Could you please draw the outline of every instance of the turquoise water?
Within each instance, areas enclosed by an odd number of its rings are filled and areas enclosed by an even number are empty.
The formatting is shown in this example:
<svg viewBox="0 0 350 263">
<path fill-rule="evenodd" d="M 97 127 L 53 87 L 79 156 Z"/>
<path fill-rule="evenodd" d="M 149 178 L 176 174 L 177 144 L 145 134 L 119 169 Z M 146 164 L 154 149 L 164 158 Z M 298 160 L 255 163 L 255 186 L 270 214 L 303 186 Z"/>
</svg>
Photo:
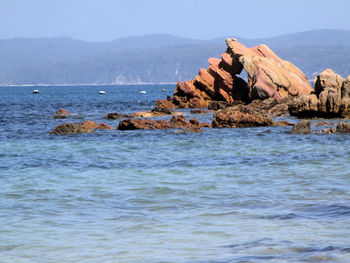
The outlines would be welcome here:
<svg viewBox="0 0 350 263">
<path fill-rule="evenodd" d="M 173 91 L 173 85 L 40 87 L 40 94 L 32 94 L 33 87 L 0 87 L 0 179 L 1 191 L 0 262 L 169 262 L 184 263 L 213 262 L 350 262 L 350 135 L 332 135 L 319 133 L 321 127 L 312 126 L 316 133 L 311 135 L 289 135 L 290 127 L 273 127 L 234 129 L 204 129 L 204 133 L 178 133 L 174 130 L 150 131 L 97 131 L 93 134 L 57 136 L 47 134 L 51 129 L 68 120 L 53 120 L 53 113 L 62 107 L 78 115 L 68 121 L 94 120 L 116 126 L 119 121 L 107 121 L 102 117 L 109 112 L 129 113 L 138 110 L 148 110 L 154 107 L 156 98 L 164 98 Z M 192 116 L 209 122 L 211 114 Z M 96 94 L 102 89 L 107 91 L 106 95 Z M 146 90 L 148 94 L 139 94 L 140 90 Z M 160 92 L 164 87 L 168 92 Z M 289 118 L 293 123 L 298 120 Z"/>
</svg>

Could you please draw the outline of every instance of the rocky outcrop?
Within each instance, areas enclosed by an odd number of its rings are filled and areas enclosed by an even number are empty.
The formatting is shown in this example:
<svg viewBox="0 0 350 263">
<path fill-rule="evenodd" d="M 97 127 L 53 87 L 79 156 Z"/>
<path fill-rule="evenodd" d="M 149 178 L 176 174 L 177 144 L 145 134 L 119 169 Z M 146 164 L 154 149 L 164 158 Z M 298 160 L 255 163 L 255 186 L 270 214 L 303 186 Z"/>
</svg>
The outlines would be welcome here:
<svg viewBox="0 0 350 263">
<path fill-rule="evenodd" d="M 186 131 L 192 131 L 194 132 L 199 129 L 203 127 L 211 127 L 211 125 L 205 122 L 201 123 L 196 119 L 191 119 L 188 122 L 184 116 L 173 116 L 170 121 L 163 120 L 141 119 L 127 119 L 120 122 L 117 128 L 119 130 L 126 130 L 149 129 L 186 129 Z"/>
<path fill-rule="evenodd" d="M 331 69 L 328 69 L 317 76 L 315 83 L 315 94 L 305 95 L 295 99 L 289 106 L 290 114 L 302 118 L 322 117 L 323 118 L 334 118 L 338 117 L 345 118 L 350 118 L 350 74 L 345 80 L 340 76 L 332 71 Z"/>
<path fill-rule="evenodd" d="M 293 126 L 292 131 L 291 129 L 291 134 L 310 134 L 311 132 L 310 123 L 311 125 L 310 121 L 304 120 L 300 122 L 297 125 Z"/>
<path fill-rule="evenodd" d="M 83 122 L 82 123 L 81 125 L 86 128 L 94 130 L 97 129 L 102 129 L 106 130 L 109 129 L 113 129 L 112 127 L 102 122 L 103 123 L 99 124 L 98 123 L 94 121 L 89 121 L 87 120 Z"/>
<path fill-rule="evenodd" d="M 142 111 L 138 112 L 135 112 L 133 113 L 128 117 L 133 118 L 146 118 L 162 116 L 167 115 L 167 113 L 155 111 Z"/>
<path fill-rule="evenodd" d="M 51 131 L 50 130 L 50 134 L 61 135 L 69 134 L 84 133 L 92 133 L 94 132 L 93 129 L 86 128 L 86 127 L 81 124 L 75 123 L 64 123 L 66 124 L 61 124 Z"/>
<path fill-rule="evenodd" d="M 174 94 L 173 103 L 177 106 L 183 108 L 207 108 L 212 101 L 221 101 L 228 104 L 231 104 L 238 101 L 247 103 L 255 99 L 261 99 L 274 98 L 278 100 L 289 97 L 294 97 L 308 94 L 313 90 L 306 77 L 299 69 L 289 62 L 281 59 L 271 50 L 265 45 L 261 45 L 251 48 L 246 47 L 235 39 L 227 39 L 226 43 L 228 47 L 226 52 L 221 55 L 221 59 L 213 58 L 208 59 L 209 65 L 208 69 L 200 69 L 198 75 L 192 80 L 177 83 Z M 237 76 L 244 69 L 248 75 L 248 83 Z"/>
<path fill-rule="evenodd" d="M 274 121 L 270 118 L 264 116 L 260 114 L 256 114 L 246 113 L 236 110 L 230 107 L 225 109 L 217 111 L 214 116 L 212 123 L 212 128 L 223 128 L 227 127 L 234 128 L 249 127 L 270 126 L 274 125 Z"/>
</svg>

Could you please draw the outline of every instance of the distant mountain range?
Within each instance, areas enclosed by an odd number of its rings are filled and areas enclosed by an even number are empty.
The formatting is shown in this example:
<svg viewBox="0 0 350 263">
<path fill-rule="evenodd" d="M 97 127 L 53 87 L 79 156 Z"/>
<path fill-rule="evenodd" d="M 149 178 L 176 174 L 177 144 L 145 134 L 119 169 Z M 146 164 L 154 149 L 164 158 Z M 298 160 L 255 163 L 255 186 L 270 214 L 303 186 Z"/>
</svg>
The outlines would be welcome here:
<svg viewBox="0 0 350 263">
<path fill-rule="evenodd" d="M 124 38 L 109 42 L 89 42 L 65 38 L 44 38 L 38 39 L 24 38 L 6 39 L 0 40 L 0 85 L 39 84 L 112 84 L 135 83 L 169 83 L 191 79 L 198 73 L 199 68 L 208 68 L 208 57 L 218 57 L 226 50 L 225 37 L 217 38 L 210 40 L 200 40 L 184 38 L 162 34 L 150 35 Z M 338 30 L 317 30 L 260 39 L 249 39 L 232 36 L 249 47 L 262 43 L 266 44 L 282 58 L 290 61 L 301 69 L 310 79 L 326 68 L 331 68 L 337 73 L 345 77 L 350 73 L 350 31 Z"/>
</svg>

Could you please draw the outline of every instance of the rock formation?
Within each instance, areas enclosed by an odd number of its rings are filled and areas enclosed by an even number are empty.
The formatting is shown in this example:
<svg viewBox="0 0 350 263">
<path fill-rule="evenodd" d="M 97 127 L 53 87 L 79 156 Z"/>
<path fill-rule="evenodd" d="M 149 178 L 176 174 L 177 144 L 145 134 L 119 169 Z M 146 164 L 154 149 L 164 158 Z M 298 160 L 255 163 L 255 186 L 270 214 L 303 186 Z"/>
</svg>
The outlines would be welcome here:
<svg viewBox="0 0 350 263">
<path fill-rule="evenodd" d="M 130 119 L 122 120 L 119 124 L 117 128 L 119 130 L 126 130 L 149 129 L 184 129 L 187 131 L 198 132 L 200 128 L 205 127 L 211 127 L 211 125 L 205 122 L 201 123 L 196 119 L 192 119 L 188 122 L 184 116 L 173 116 L 170 121 L 163 120 L 141 119 Z"/>
<path fill-rule="evenodd" d="M 77 123 L 65 123 L 59 125 L 54 129 L 51 132 L 50 130 L 50 134 L 61 135 L 69 134 L 84 133 L 91 133 L 95 132 L 91 129 L 85 127 L 81 124 Z"/>
<path fill-rule="evenodd" d="M 337 117 L 346 118 L 350 118 L 350 74 L 345 80 L 340 76 L 332 71 L 331 69 L 328 69 L 317 76 L 315 83 L 315 94 L 304 95 L 294 100 L 289 107 L 290 114 L 301 118 L 305 117 L 309 118 L 312 117 L 333 118 Z"/>
<path fill-rule="evenodd" d="M 350 125 L 349 123 L 342 122 L 338 123 L 338 124 L 336 128 L 336 132 L 339 133 L 350 133 Z"/>
<path fill-rule="evenodd" d="M 200 69 L 198 75 L 192 80 L 177 83 L 172 102 L 177 106 L 183 108 L 207 108 L 210 102 L 215 101 L 221 101 L 230 104 L 234 103 L 238 101 L 247 103 L 255 99 L 261 99 L 274 98 L 278 100 L 289 97 L 294 97 L 308 94 L 313 90 L 305 75 L 299 69 L 289 62 L 281 59 L 265 45 L 261 45 L 251 48 L 246 47 L 235 39 L 227 39 L 226 43 L 228 47 L 226 52 L 221 55 L 221 59 L 213 58 L 208 59 L 209 65 L 208 69 Z M 241 73 L 244 68 L 248 75 L 248 81 L 247 83 L 236 75 Z"/>
<path fill-rule="evenodd" d="M 225 109 L 217 111 L 214 116 L 214 120 L 212 122 L 212 128 L 223 128 L 228 127 L 232 128 L 251 127 L 266 126 L 270 126 L 274 125 L 274 121 L 270 118 L 262 116 L 264 115 L 258 114 L 244 113 L 229 107 Z"/>
<path fill-rule="evenodd" d="M 72 114 L 68 111 L 62 108 L 58 110 L 55 113 L 54 118 L 57 119 L 61 119 L 68 118 L 69 114 L 70 115 Z"/>
<path fill-rule="evenodd" d="M 300 122 L 297 125 L 293 126 L 292 131 L 291 129 L 291 134 L 310 134 L 311 132 L 310 123 L 311 125 L 310 121 L 304 120 Z"/>
</svg>

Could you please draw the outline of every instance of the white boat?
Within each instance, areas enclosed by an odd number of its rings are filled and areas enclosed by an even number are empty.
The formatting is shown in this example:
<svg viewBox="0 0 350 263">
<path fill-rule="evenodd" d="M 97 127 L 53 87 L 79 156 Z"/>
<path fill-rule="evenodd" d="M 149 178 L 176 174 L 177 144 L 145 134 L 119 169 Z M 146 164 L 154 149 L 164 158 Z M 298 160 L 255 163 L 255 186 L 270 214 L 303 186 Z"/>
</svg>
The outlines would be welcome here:
<svg viewBox="0 0 350 263">
<path fill-rule="evenodd" d="M 166 92 L 166 89 L 162 88 L 164 89 L 161 89 L 161 92 Z"/>
<path fill-rule="evenodd" d="M 144 91 L 140 91 L 141 94 L 146 94 L 147 92 L 143 90 Z"/>
<path fill-rule="evenodd" d="M 106 92 L 101 90 L 100 92 L 99 90 L 99 94 L 106 94 Z"/>
<path fill-rule="evenodd" d="M 38 94 L 39 92 L 39 90 L 35 89 L 37 90 L 33 90 L 34 95 L 35 94 Z"/>
</svg>

